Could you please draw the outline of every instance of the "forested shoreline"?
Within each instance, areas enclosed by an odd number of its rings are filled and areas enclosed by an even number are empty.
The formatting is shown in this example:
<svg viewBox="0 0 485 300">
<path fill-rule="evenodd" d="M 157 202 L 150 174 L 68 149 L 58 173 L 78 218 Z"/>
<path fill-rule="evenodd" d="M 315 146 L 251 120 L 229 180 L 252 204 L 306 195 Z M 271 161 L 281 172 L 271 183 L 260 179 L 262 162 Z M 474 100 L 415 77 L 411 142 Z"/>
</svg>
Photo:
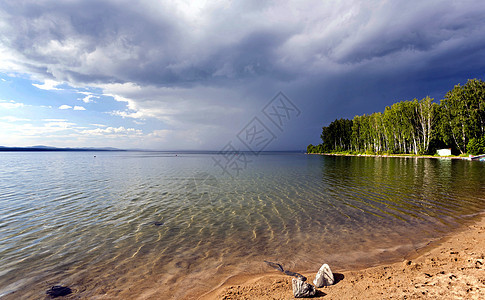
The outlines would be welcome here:
<svg viewBox="0 0 485 300">
<path fill-rule="evenodd" d="M 413 154 L 417 155 L 428 154 L 435 154 L 437 149 L 446 148 L 451 148 L 453 154 L 474 154 L 485 153 L 485 82 L 478 79 L 471 79 L 463 86 L 457 85 L 445 95 L 438 105 L 433 98 L 427 97 L 420 100 L 402 101 L 386 107 L 383 112 L 376 112 L 369 115 L 357 115 L 352 120 L 346 119 L 337 119 L 326 126 L 322 127 L 321 144 L 317 145 L 308 144 L 307 153 L 334 153 L 338 152 L 353 154 Z"/>
</svg>

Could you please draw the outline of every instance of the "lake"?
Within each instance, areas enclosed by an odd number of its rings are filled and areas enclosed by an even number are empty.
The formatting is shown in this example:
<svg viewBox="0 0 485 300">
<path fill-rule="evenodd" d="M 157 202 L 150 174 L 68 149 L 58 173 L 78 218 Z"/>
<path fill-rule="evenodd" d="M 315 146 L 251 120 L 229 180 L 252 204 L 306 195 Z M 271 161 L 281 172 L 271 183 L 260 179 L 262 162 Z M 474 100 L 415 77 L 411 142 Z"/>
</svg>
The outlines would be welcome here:
<svg viewBox="0 0 485 300">
<path fill-rule="evenodd" d="M 43 298 L 47 289 L 54 285 L 65 285 L 71 287 L 74 296 L 84 298 L 134 298 L 139 297 L 194 298 L 216 287 L 234 275 L 263 273 L 274 271 L 262 261 L 274 261 L 293 271 L 317 271 L 322 263 L 328 263 L 335 272 L 399 260 L 459 227 L 485 209 L 485 162 L 439 159 L 318 156 L 298 153 L 269 152 L 255 156 L 247 154 L 243 168 L 235 174 L 226 172 L 217 162 L 226 158 L 215 153 L 164 152 L 0 152 L 0 297 L 7 299 Z"/>
</svg>

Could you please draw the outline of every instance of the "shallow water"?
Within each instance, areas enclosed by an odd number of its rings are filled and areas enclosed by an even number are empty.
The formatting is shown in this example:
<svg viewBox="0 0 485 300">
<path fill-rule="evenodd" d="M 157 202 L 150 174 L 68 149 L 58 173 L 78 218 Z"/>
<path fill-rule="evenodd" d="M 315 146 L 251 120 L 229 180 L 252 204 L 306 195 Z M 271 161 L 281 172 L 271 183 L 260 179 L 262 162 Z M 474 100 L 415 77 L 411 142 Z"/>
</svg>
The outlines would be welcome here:
<svg viewBox="0 0 485 300">
<path fill-rule="evenodd" d="M 213 163 L 214 154 L 152 152 L 12 152 L 0 154 L 0 296 L 9 299 L 43 298 L 47 289 L 54 285 L 66 285 L 72 288 L 75 296 L 83 298 L 134 298 L 138 297 L 193 298 L 216 287 L 233 275 L 272 271 L 262 260 L 276 261 L 292 271 L 316 271 L 323 262 L 329 263 L 334 271 L 363 267 L 399 258 L 456 228 L 470 217 L 485 209 L 485 163 L 456 160 L 354 157 L 332 157 L 291 153 L 267 153 L 251 158 L 245 169 L 237 176 L 231 178 Z"/>
</svg>

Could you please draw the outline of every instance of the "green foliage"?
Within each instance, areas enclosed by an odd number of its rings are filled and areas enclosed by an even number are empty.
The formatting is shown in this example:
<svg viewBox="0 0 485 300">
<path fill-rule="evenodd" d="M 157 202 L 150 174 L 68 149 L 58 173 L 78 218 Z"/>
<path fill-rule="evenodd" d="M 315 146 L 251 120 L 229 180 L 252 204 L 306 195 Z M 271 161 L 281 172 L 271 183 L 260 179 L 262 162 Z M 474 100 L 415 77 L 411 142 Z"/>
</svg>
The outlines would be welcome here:
<svg viewBox="0 0 485 300">
<path fill-rule="evenodd" d="M 315 146 L 311 144 L 307 146 L 307 153 L 324 153 L 322 144 L 320 144 L 316 146 Z"/>
<path fill-rule="evenodd" d="M 434 136 L 433 124 L 435 123 L 436 109 L 436 105 L 431 98 L 427 97 L 420 101 L 416 100 L 399 102 L 385 108 L 384 113 L 374 113 L 370 115 L 355 116 L 353 120 L 352 137 L 352 148 L 360 152 L 367 152 L 406 153 L 423 154 L 429 152 L 431 142 Z"/>
<path fill-rule="evenodd" d="M 315 147 L 316 146 L 314 146 L 311 144 L 310 143 L 307 147 L 307 153 L 315 153 L 313 152 Z"/>
<path fill-rule="evenodd" d="M 469 142 L 467 146 L 467 152 L 470 154 L 476 155 L 481 154 L 485 154 L 485 136 L 484 136 L 480 138 L 472 138 Z"/>
<path fill-rule="evenodd" d="M 436 149 L 452 147 L 453 151 L 458 151 L 462 154 L 468 152 L 485 152 L 482 147 L 482 142 L 485 137 L 485 83 L 477 79 L 471 79 L 463 86 L 457 85 L 447 93 L 439 105 L 433 102 L 433 98 L 427 97 L 420 100 L 402 101 L 386 107 L 383 113 L 379 112 L 368 115 L 355 116 L 353 120 L 341 119 L 333 121 L 327 126 L 322 127 L 322 144 L 316 146 L 310 145 L 306 148 L 308 153 L 339 152 L 347 152 L 373 154 L 377 153 L 398 154 L 409 154 L 420 155 L 434 153 Z"/>
<path fill-rule="evenodd" d="M 450 91 L 446 94 L 440 105 L 441 119 L 440 130 L 443 140 L 452 141 L 457 148 L 462 154 L 467 152 L 467 146 L 470 140 L 474 138 L 482 138 L 485 134 L 485 82 L 477 79 L 471 79 L 463 86 L 457 85 Z"/>
<path fill-rule="evenodd" d="M 332 122 L 326 127 L 322 127 L 322 133 L 321 135 L 323 150 L 327 152 L 338 151 L 343 151 L 351 149 L 352 120 L 344 119 L 336 120 Z"/>
</svg>

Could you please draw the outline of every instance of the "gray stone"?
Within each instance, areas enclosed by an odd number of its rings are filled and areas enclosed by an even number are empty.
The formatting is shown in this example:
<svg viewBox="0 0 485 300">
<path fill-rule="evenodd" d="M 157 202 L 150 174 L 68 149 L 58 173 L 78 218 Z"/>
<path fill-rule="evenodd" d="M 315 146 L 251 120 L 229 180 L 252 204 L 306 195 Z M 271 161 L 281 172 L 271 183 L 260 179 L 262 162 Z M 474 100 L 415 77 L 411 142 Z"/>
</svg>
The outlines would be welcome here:
<svg viewBox="0 0 485 300">
<path fill-rule="evenodd" d="M 292 281 L 293 293 L 295 298 L 300 298 L 311 297 L 315 295 L 316 291 L 314 286 L 299 279 L 293 277 Z"/>
<path fill-rule="evenodd" d="M 317 288 L 325 286 L 329 286 L 333 284 L 334 282 L 334 277 L 332 272 L 330 268 L 327 264 L 323 264 L 319 270 L 313 282 Z"/>
</svg>

